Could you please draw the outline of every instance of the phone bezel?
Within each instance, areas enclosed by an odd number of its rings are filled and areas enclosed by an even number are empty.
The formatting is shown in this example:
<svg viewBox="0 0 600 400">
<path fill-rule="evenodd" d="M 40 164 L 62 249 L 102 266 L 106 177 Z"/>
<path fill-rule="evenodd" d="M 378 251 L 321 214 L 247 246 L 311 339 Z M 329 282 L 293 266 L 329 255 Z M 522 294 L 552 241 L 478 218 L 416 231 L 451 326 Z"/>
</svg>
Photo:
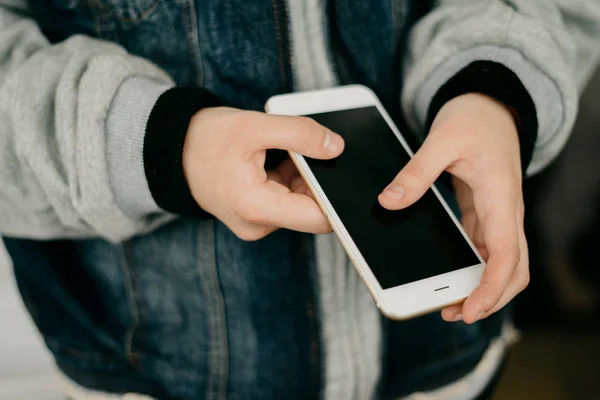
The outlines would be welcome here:
<svg viewBox="0 0 600 400">
<path fill-rule="evenodd" d="M 406 319 L 431 312 L 462 301 L 478 286 L 485 266 L 484 261 L 447 204 L 435 186 L 432 186 L 432 190 L 480 261 L 480 263 L 457 270 L 386 289 L 382 288 L 312 172 L 303 156 L 290 151 L 290 156 L 315 196 L 319 205 L 328 219 L 339 239 L 383 314 L 392 319 Z M 280 115 L 299 116 L 364 107 L 376 106 L 390 128 L 409 155 L 414 156 L 412 151 L 373 91 L 363 85 L 349 85 L 333 88 L 307 92 L 300 92 L 274 96 L 268 100 L 265 108 L 268 113 Z"/>
</svg>

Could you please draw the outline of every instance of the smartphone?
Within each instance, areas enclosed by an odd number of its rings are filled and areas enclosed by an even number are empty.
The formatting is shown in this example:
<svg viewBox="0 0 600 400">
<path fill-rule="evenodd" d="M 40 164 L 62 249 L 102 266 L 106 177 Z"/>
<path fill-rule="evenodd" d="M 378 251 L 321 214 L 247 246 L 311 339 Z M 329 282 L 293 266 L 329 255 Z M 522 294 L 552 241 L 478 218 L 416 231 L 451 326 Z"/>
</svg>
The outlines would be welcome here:
<svg viewBox="0 0 600 400">
<path fill-rule="evenodd" d="M 331 160 L 315 160 L 290 151 L 290 156 L 313 193 L 315 198 L 383 314 L 389 318 L 402 320 L 425 314 L 462 301 L 478 286 L 485 264 L 449 207 L 434 185 L 421 199 L 406 209 L 394 211 L 383 209 L 377 197 L 414 155 L 376 95 L 363 85 L 350 85 L 330 89 L 273 96 L 266 104 L 266 111 L 271 114 L 309 117 L 342 136 L 345 141 L 345 150 L 338 158 Z"/>
</svg>

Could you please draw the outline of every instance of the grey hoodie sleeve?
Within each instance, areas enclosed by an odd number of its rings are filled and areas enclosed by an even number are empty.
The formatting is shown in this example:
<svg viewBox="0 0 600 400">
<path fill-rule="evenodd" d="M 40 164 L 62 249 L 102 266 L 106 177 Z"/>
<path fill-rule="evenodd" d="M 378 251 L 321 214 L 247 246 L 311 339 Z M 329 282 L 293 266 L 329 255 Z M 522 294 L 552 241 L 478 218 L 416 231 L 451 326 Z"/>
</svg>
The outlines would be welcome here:
<svg viewBox="0 0 600 400">
<path fill-rule="evenodd" d="M 405 62 L 405 83 L 402 95 L 403 108 L 411 127 L 420 133 L 424 133 L 431 101 L 443 85 L 473 62 L 485 60 L 501 64 L 515 73 L 533 100 L 538 124 L 537 138 L 527 173 L 537 173 L 555 158 L 567 141 L 576 117 L 579 92 L 583 89 L 597 62 L 600 51 L 600 0 L 439 0 L 434 10 L 420 21 L 412 30 Z"/>
<path fill-rule="evenodd" d="M 168 75 L 152 64 L 129 54 L 116 45 L 82 36 L 75 36 L 57 44 L 51 45 L 30 17 L 24 0 L 0 0 L 0 235 L 42 239 L 82 237 L 101 237 L 117 241 L 154 228 L 173 217 L 160 209 L 152 199 L 144 175 L 142 148 L 147 119 L 158 98 L 174 84 Z"/>
</svg>

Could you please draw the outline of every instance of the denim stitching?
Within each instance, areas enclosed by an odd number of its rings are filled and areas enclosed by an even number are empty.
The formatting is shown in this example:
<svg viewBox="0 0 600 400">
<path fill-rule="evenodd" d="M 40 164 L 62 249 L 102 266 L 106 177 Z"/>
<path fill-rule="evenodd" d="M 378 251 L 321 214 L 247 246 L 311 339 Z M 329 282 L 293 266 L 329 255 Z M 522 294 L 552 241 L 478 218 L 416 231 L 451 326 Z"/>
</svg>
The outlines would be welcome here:
<svg viewBox="0 0 600 400">
<path fill-rule="evenodd" d="M 318 271 L 316 269 L 314 245 L 314 240 L 312 236 L 302 235 L 300 253 L 301 257 L 306 259 L 308 264 L 309 283 L 310 282 L 306 306 L 308 323 L 310 327 L 309 334 L 309 343 L 311 355 L 311 367 L 309 392 L 312 397 L 323 397 L 324 391 L 323 379 L 325 371 L 325 366 L 322 361 L 323 353 L 323 334 L 320 319 L 322 317 L 320 308 L 321 304 L 321 300 L 318 295 L 319 291 Z M 313 354 L 313 342 L 315 345 Z"/>
<path fill-rule="evenodd" d="M 272 0 L 272 5 L 274 16 L 276 31 L 277 35 L 278 49 L 278 58 L 280 69 L 281 91 L 286 93 L 287 87 L 287 80 L 286 76 L 284 62 L 285 64 L 284 46 L 283 39 L 284 41 L 280 19 L 279 5 L 277 4 L 277 0 Z"/>
<path fill-rule="evenodd" d="M 110 13 L 116 15 L 118 21 L 125 23 L 138 23 L 143 21 L 149 17 L 157 8 L 159 4 L 160 0 L 154 0 L 150 6 L 146 9 L 139 13 L 131 17 L 125 17 L 122 12 L 118 12 L 118 8 L 113 5 L 104 3 L 99 0 L 87 0 L 82 3 L 85 7 L 92 9 L 97 10 L 97 12 Z"/>
<path fill-rule="evenodd" d="M 198 16 L 195 3 L 195 0 L 186 0 L 182 7 L 183 9 L 187 9 L 187 12 L 182 12 L 190 51 L 194 62 L 194 66 L 196 70 L 196 84 L 202 88 L 203 85 L 202 60 L 200 50 L 198 23 Z"/>
<path fill-rule="evenodd" d="M 201 225 L 198 243 L 199 255 L 199 276 L 203 291 L 208 304 L 207 311 L 207 317 L 210 337 L 207 394 L 207 399 L 215 399 L 224 400 L 227 396 L 228 370 L 228 345 L 224 297 L 220 285 L 216 262 L 216 232 L 217 224 L 213 221 L 209 221 Z"/>
<path fill-rule="evenodd" d="M 159 0 L 155 0 L 148 8 L 137 15 L 133 17 L 125 17 L 119 16 L 118 18 L 121 22 L 128 23 L 136 23 L 141 22 L 148 18 L 157 8 L 159 4 Z"/>
<path fill-rule="evenodd" d="M 108 27 L 106 22 L 101 22 L 107 20 L 103 16 L 107 11 L 108 5 L 101 3 L 97 0 L 88 0 L 82 3 L 82 5 L 90 10 L 95 22 L 96 35 L 99 37 L 103 37 L 103 32 L 107 31 Z"/>
<path fill-rule="evenodd" d="M 395 53 L 401 38 L 402 31 L 406 23 L 407 15 L 407 6 L 406 1 L 402 0 L 391 0 L 391 8 L 392 16 L 391 20 L 392 26 L 391 32 L 392 31 L 394 36 L 392 42 L 392 47 L 391 51 L 393 55 Z"/>
<path fill-rule="evenodd" d="M 125 288 L 132 318 L 132 323 L 129 327 L 126 334 L 125 353 L 128 363 L 135 367 L 142 367 L 139 363 L 141 358 L 139 352 L 134 351 L 133 346 L 133 342 L 139 331 L 141 310 L 139 298 L 137 291 L 137 286 L 134 282 L 134 269 L 129 259 L 129 253 L 124 244 L 120 248 L 121 256 L 125 281 Z"/>
</svg>

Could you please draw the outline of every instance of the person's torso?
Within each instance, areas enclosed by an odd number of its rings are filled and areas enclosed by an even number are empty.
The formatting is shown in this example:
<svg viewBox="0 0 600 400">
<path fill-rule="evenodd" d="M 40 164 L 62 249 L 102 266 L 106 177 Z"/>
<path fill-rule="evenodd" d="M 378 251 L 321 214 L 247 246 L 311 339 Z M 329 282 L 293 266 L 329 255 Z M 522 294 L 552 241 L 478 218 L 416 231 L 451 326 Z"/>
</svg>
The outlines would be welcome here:
<svg viewBox="0 0 600 400">
<path fill-rule="evenodd" d="M 293 68 L 291 63 L 292 39 L 290 34 L 288 6 L 286 0 L 228 0 L 224 1 L 204 0 L 30 0 L 33 12 L 44 33 L 55 43 L 76 34 L 83 34 L 115 42 L 121 45 L 131 53 L 152 61 L 169 73 L 179 85 L 202 86 L 214 91 L 228 105 L 248 109 L 262 109 L 269 96 L 294 90 Z M 388 105 L 397 100 L 401 65 L 399 58 L 405 27 L 417 17 L 418 9 L 412 12 L 406 0 L 329 0 L 322 3 L 323 11 L 327 16 L 327 45 L 333 56 L 336 71 L 341 84 L 360 83 L 371 87 Z"/>
<path fill-rule="evenodd" d="M 322 387 L 322 362 L 318 299 L 315 283 L 312 237 L 283 230 L 255 243 L 242 242 L 217 220 L 179 220 L 148 234 L 114 246 L 101 240 L 39 242 L 5 239 L 25 302 L 61 368 L 81 384 L 105 391 L 146 393 L 162 398 L 317 399 Z M 295 90 L 289 17 L 285 0 L 30 0 L 32 9 L 43 31 L 55 44 L 79 33 L 119 43 L 131 53 L 154 62 L 170 74 L 179 85 L 207 87 L 223 99 L 226 105 L 260 111 L 270 96 Z M 325 3 L 327 42 L 339 84 L 360 83 L 372 87 L 392 113 L 396 112 L 401 84 L 401 54 L 407 28 L 418 16 L 403 0 L 331 0 Z M 498 324 L 470 326 L 444 323 L 436 314 L 390 327 L 397 339 L 388 346 L 387 374 L 395 374 L 391 397 L 441 383 L 440 376 L 450 381 L 476 364 Z"/>
</svg>

